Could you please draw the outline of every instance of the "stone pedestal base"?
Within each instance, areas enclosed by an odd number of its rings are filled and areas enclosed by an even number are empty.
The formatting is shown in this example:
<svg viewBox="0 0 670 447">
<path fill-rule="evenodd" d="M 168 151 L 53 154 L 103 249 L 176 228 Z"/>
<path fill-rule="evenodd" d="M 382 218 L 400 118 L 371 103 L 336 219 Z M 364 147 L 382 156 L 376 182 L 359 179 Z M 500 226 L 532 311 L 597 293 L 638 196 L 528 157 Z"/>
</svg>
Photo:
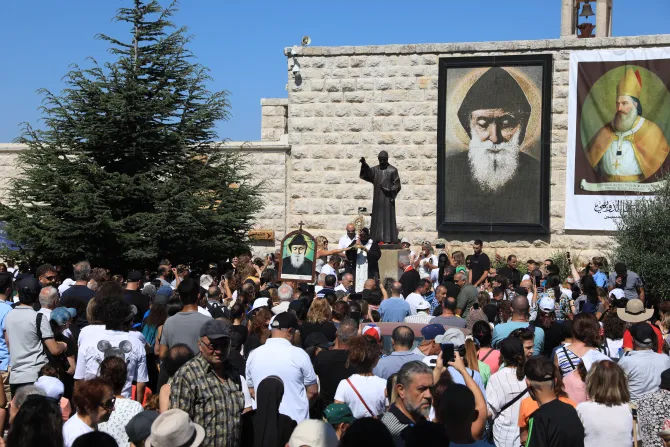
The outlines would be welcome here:
<svg viewBox="0 0 670 447">
<path fill-rule="evenodd" d="M 379 269 L 380 283 L 386 278 L 392 278 L 397 281 L 403 273 L 398 264 L 399 259 L 404 261 L 402 262 L 408 263 L 409 253 L 409 249 L 381 249 L 381 257 L 379 260 Z"/>
</svg>

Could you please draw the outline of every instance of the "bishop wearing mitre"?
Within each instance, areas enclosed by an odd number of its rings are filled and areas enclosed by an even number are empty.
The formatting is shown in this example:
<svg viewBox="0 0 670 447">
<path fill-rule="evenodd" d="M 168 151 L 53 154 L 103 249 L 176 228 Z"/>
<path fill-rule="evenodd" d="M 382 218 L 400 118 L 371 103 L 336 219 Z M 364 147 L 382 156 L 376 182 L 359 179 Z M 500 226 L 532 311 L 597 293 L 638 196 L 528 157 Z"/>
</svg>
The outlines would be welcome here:
<svg viewBox="0 0 670 447">
<path fill-rule="evenodd" d="M 670 149 L 666 138 L 658 125 L 643 116 L 643 109 L 639 98 L 643 88 L 642 79 L 638 70 L 627 67 L 622 78 L 617 85 L 616 96 L 616 112 L 612 121 L 604 125 L 589 142 L 586 151 L 588 160 L 599 175 L 601 182 L 641 182 L 655 180 L 669 169 L 668 156 Z"/>
</svg>

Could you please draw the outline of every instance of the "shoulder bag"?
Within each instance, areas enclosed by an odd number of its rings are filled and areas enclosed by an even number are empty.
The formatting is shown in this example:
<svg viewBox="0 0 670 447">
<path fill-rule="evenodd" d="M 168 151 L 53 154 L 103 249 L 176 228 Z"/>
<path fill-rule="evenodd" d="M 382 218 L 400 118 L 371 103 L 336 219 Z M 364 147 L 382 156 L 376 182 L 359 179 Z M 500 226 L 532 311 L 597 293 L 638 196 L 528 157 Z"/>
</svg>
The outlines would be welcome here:
<svg viewBox="0 0 670 447">
<path fill-rule="evenodd" d="M 351 379 L 346 379 L 348 383 L 351 387 L 353 390 L 372 418 L 377 419 L 378 419 L 378 416 L 374 414 L 356 388 L 350 380 Z"/>
</svg>

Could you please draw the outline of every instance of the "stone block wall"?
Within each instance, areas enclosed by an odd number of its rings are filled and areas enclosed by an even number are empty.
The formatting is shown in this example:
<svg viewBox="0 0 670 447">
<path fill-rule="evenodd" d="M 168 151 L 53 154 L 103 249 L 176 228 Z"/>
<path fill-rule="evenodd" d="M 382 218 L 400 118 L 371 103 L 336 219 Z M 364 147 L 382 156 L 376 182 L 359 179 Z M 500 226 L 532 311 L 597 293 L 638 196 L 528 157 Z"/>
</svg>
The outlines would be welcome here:
<svg viewBox="0 0 670 447">
<path fill-rule="evenodd" d="M 399 168 L 403 188 L 396 201 L 397 221 L 401 235 L 409 237 L 416 244 L 425 239 L 447 238 L 455 247 L 465 247 L 470 253 L 469 242 L 478 237 L 484 240 L 486 252 L 504 254 L 515 253 L 522 257 L 545 257 L 554 251 L 567 249 L 587 257 L 610 249 L 611 238 L 605 233 L 568 233 L 564 230 L 565 176 L 567 148 L 569 61 L 571 51 L 588 49 L 653 47 L 670 44 L 670 35 L 636 37 L 441 44 L 401 45 L 350 47 L 299 47 L 296 59 L 300 65 L 301 79 L 295 79 L 289 67 L 288 132 L 292 163 L 287 182 L 289 201 L 288 227 L 293 230 L 301 219 L 312 234 L 327 236 L 332 243 L 344 234 L 344 226 L 356 217 L 361 206 L 371 210 L 372 186 L 359 179 L 359 157 L 365 157 L 376 165 L 376 156 L 382 150 L 389 152 L 391 164 Z M 551 235 L 520 235 L 438 234 L 436 230 L 438 63 L 439 57 L 510 55 L 532 53 L 552 54 L 554 58 L 551 141 Z"/>
<path fill-rule="evenodd" d="M 261 120 L 261 141 L 278 141 L 287 134 L 288 99 L 272 98 L 267 99 L 263 98 L 261 102 L 262 119 Z"/>
</svg>

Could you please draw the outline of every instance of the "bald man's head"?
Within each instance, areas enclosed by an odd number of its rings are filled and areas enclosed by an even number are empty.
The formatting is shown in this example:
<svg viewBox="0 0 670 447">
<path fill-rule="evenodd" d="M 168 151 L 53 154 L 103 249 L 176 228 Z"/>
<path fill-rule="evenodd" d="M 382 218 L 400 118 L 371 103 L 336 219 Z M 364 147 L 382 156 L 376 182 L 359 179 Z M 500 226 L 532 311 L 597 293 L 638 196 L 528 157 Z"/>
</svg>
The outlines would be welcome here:
<svg viewBox="0 0 670 447">
<path fill-rule="evenodd" d="M 400 296 L 402 293 L 403 288 L 401 283 L 396 281 L 392 284 L 391 291 L 394 297 L 395 296 Z"/>
<path fill-rule="evenodd" d="M 376 281 L 373 279 L 367 279 L 364 284 L 364 289 L 372 290 L 375 289 L 376 285 Z"/>
<path fill-rule="evenodd" d="M 532 290 L 533 285 L 531 280 L 525 280 L 520 282 L 520 287 L 523 287 L 529 290 Z"/>
<path fill-rule="evenodd" d="M 514 314 L 526 316 L 528 312 L 529 308 L 529 303 L 527 297 L 517 295 L 512 301 L 512 309 Z"/>
</svg>

